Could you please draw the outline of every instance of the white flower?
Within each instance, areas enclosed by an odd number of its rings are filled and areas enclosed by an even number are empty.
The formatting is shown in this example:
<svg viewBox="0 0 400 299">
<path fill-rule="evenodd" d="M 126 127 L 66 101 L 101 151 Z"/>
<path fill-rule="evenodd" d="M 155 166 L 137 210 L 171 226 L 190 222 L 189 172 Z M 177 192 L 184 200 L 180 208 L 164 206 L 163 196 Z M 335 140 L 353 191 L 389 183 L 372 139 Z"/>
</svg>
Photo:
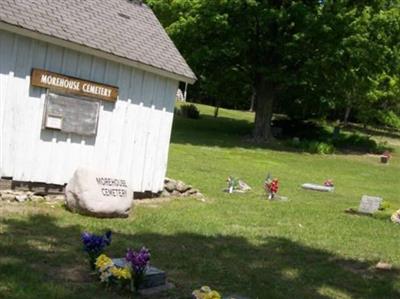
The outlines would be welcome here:
<svg viewBox="0 0 400 299">
<path fill-rule="evenodd" d="M 108 271 L 103 271 L 105 272 L 101 272 L 100 278 L 101 282 L 108 282 L 109 278 L 112 274 Z"/>
<path fill-rule="evenodd" d="M 399 210 L 395 212 L 391 217 L 392 222 L 400 224 L 400 210 Z"/>
</svg>

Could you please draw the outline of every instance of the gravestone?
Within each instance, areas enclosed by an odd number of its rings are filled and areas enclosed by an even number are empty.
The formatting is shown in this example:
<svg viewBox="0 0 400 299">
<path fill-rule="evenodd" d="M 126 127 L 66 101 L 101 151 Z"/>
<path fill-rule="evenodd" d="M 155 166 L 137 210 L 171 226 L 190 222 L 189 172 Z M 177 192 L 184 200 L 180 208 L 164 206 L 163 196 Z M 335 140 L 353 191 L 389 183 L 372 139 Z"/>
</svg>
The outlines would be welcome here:
<svg viewBox="0 0 400 299">
<path fill-rule="evenodd" d="M 244 193 L 249 191 L 252 189 L 247 183 L 242 180 L 237 180 L 236 184 L 235 184 L 231 181 L 229 181 L 230 179 L 232 180 L 236 180 L 235 178 L 231 177 L 228 178 L 228 187 L 222 191 L 232 194 L 230 193 Z"/>
<path fill-rule="evenodd" d="M 78 168 L 75 172 L 72 178 L 66 187 L 65 191 L 67 208 L 71 211 L 102 218 L 108 218 L 119 217 L 124 218 L 128 216 L 133 203 L 133 191 L 127 185 L 127 181 L 123 179 L 114 177 L 98 171 L 86 168 Z"/>
<path fill-rule="evenodd" d="M 359 213 L 368 214 L 372 214 L 378 211 L 382 202 L 382 199 L 383 198 L 364 195 L 362 197 L 358 211 Z"/>
<path fill-rule="evenodd" d="M 325 192 L 332 192 L 334 191 L 334 187 L 327 186 L 314 184 L 308 183 L 306 183 L 302 185 L 303 190 L 304 189 L 316 191 Z"/>
<path fill-rule="evenodd" d="M 140 284 L 139 289 L 147 289 L 154 288 L 166 285 L 167 284 L 166 279 L 166 273 L 163 271 L 155 267 L 151 266 L 150 266 L 146 269 L 142 283 Z M 118 258 L 112 260 L 115 266 L 122 268 L 126 266 L 128 262 L 123 258 Z"/>
</svg>

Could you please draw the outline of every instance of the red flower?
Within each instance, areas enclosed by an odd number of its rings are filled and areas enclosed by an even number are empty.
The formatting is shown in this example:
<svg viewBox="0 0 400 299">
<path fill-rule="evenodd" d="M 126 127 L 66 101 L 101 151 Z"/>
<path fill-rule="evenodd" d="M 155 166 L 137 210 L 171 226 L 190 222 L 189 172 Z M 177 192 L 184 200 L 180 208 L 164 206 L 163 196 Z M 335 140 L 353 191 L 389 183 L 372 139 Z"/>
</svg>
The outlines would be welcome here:
<svg viewBox="0 0 400 299">
<path fill-rule="evenodd" d="M 329 179 L 324 182 L 324 186 L 331 187 L 335 186 L 334 185 L 333 180 Z"/>
<path fill-rule="evenodd" d="M 266 188 L 269 192 L 274 194 L 278 192 L 279 187 L 279 183 L 278 179 L 272 179 L 274 180 L 267 182 L 269 181 L 265 182 L 265 186 Z"/>
</svg>

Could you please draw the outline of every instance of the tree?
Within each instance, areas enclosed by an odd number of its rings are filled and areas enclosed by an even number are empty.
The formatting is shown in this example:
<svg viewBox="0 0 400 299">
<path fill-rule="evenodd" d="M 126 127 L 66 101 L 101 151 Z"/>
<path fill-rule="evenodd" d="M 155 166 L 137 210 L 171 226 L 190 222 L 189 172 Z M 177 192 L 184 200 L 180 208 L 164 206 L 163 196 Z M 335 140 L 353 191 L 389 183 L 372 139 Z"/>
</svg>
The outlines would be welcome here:
<svg viewBox="0 0 400 299">
<path fill-rule="evenodd" d="M 319 58 L 322 68 L 317 70 L 320 76 L 326 80 L 324 86 L 328 86 L 329 96 L 333 102 L 336 110 L 344 109 L 343 122 L 346 126 L 351 111 L 355 110 L 360 115 L 364 115 L 363 119 L 366 120 L 365 116 L 371 112 L 371 107 L 379 98 L 371 96 L 380 85 L 376 82 L 381 80 L 383 74 L 389 74 L 396 77 L 399 73 L 399 58 L 398 53 L 399 41 L 398 37 L 400 33 L 399 28 L 400 22 L 398 5 L 393 1 L 367 1 L 350 3 L 346 1 L 325 1 L 323 12 L 324 20 L 331 20 L 325 24 L 339 33 L 334 43 L 327 43 L 330 47 L 320 52 Z"/>
<path fill-rule="evenodd" d="M 253 91 L 256 96 L 255 103 L 255 118 L 254 137 L 257 142 L 272 139 L 271 125 L 274 103 L 282 91 L 296 80 L 296 72 L 301 66 L 308 47 L 304 41 L 304 30 L 313 23 L 320 4 L 318 0 L 290 1 L 223 0 L 181 0 L 162 2 L 155 0 L 149 2 L 155 10 L 163 10 L 157 14 L 164 16 L 166 9 L 173 11 L 179 10 L 179 16 L 173 22 L 169 17 L 164 23 L 169 33 L 200 78 L 199 82 L 208 93 L 221 99 L 231 97 L 228 91 L 237 91 L 237 86 L 246 87 L 247 99 Z"/>
<path fill-rule="evenodd" d="M 281 0 L 148 0 L 182 53 L 199 77 L 196 89 L 201 97 L 215 99 L 226 105 L 250 98 L 252 93 L 256 95 L 255 110 L 254 139 L 259 142 L 272 139 L 271 122 L 273 113 L 277 108 L 283 111 L 298 111 L 299 106 L 303 116 L 318 115 L 325 115 L 331 111 L 347 110 L 347 119 L 352 109 L 367 112 L 372 102 L 376 103 L 379 93 L 373 91 L 382 87 L 382 76 L 386 75 L 391 78 L 391 94 L 398 90 L 392 82 L 398 82 L 399 38 L 399 0 L 368 0 L 353 2 L 342 0 L 299 0 L 295 1 Z M 391 95 L 391 103 L 395 102 L 396 95 Z"/>
</svg>

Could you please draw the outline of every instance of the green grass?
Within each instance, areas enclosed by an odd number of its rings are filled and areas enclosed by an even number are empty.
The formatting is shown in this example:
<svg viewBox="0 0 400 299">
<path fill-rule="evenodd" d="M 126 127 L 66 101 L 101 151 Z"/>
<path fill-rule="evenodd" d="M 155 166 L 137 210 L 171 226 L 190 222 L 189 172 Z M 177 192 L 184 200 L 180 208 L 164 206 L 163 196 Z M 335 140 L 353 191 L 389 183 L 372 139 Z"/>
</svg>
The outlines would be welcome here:
<svg viewBox="0 0 400 299">
<path fill-rule="evenodd" d="M 397 137 L 390 139 L 396 151 L 389 165 L 379 164 L 376 155 L 317 155 L 295 152 L 280 146 L 255 146 L 245 140 L 251 129 L 252 114 L 221 109 L 219 119 L 212 118 L 213 107 L 198 105 L 203 117 L 199 120 L 175 119 L 169 157 L 168 176 L 185 181 L 200 189 L 207 199 L 205 203 L 194 199 L 178 200 L 168 202 L 137 205 L 129 219 L 103 220 L 71 214 L 60 205 L 51 205 L 43 203 L 20 205 L 0 204 L 0 298 L 121 298 L 130 296 L 105 290 L 92 280 L 87 269 L 79 238 L 81 230 L 102 232 L 109 228 L 114 232 L 113 244 L 107 252 L 113 256 L 123 255 L 127 247 L 137 247 L 145 245 L 151 249 L 153 264 L 167 271 L 169 279 L 177 286 L 161 298 L 189 298 L 192 290 L 202 285 L 209 285 L 225 294 L 236 293 L 254 298 L 400 298 L 400 272 L 380 273 L 373 270 L 373 265 L 382 259 L 400 268 L 400 227 L 390 223 L 389 214 L 400 206 L 400 157 Z M 391 208 L 372 217 L 345 214 L 344 209 L 351 207 L 356 208 L 362 194 L 379 195 L 391 204 Z M 267 202 L 262 187 L 267 171 L 280 179 L 280 194 L 290 198 L 287 202 Z M 229 174 L 242 178 L 254 188 L 250 193 L 229 195 L 222 192 Z M 321 183 L 330 177 L 337 185 L 334 193 L 316 193 L 302 190 L 299 186 L 305 182 Z"/>
</svg>

